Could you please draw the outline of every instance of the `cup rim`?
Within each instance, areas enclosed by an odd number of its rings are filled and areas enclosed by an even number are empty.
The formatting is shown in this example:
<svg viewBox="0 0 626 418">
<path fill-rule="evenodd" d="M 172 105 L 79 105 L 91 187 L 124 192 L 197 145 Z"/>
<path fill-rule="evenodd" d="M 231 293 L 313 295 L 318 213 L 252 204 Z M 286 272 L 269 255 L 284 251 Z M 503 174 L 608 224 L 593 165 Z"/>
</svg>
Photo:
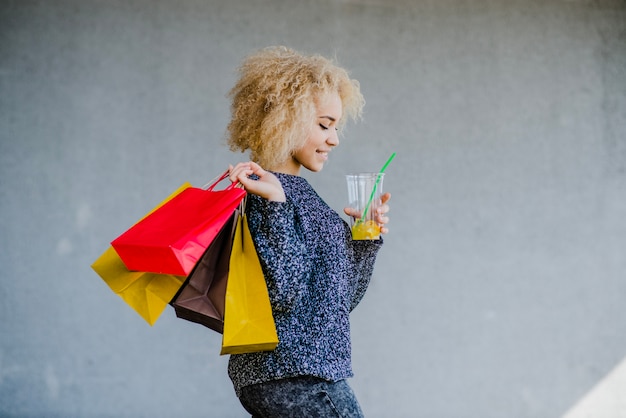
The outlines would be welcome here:
<svg viewBox="0 0 626 418">
<path fill-rule="evenodd" d="M 356 172 L 354 173 L 348 173 L 347 172 L 346 177 L 356 177 L 377 176 L 381 176 L 381 177 L 385 175 L 385 173 L 375 172 Z"/>
</svg>

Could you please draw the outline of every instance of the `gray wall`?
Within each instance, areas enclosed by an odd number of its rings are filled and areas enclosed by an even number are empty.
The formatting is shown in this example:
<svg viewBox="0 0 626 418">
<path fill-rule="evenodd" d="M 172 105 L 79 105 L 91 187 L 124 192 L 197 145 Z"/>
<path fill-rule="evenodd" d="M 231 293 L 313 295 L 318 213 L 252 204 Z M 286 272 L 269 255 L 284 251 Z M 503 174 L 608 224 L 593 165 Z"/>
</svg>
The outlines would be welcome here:
<svg viewBox="0 0 626 418">
<path fill-rule="evenodd" d="M 114 238 L 185 180 L 200 185 L 246 155 L 230 153 L 222 143 L 229 112 L 226 94 L 235 79 L 234 69 L 248 52 L 267 45 L 284 44 L 304 51 L 336 56 L 360 80 L 368 103 L 364 122 L 350 127 L 323 173 L 305 174 L 332 206 L 341 211 L 345 200 L 344 172 L 377 169 L 394 150 L 398 155 L 388 172 L 385 188 L 393 194 L 390 230 L 368 293 L 353 315 L 354 387 L 369 417 L 482 418 L 562 416 L 626 357 L 626 46 L 626 3 L 622 1 L 383 0 L 321 1 L 84 0 L 1 2 L 0 25 L 0 416 L 93 417 L 244 417 L 226 374 L 226 357 L 219 357 L 219 335 L 176 318 L 169 308 L 152 329 L 111 291 L 89 267 Z M 604 409 L 605 417 L 626 416 L 623 411 Z"/>
</svg>

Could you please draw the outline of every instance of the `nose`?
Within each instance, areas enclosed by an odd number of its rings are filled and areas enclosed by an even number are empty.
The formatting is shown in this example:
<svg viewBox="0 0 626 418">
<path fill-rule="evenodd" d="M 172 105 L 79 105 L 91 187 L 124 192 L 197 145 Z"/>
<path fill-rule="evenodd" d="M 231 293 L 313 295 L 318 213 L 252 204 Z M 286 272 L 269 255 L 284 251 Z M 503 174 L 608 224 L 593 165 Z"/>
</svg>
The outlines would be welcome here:
<svg viewBox="0 0 626 418">
<path fill-rule="evenodd" d="M 331 129 L 328 131 L 330 131 L 329 135 L 326 141 L 327 144 L 334 147 L 338 145 L 339 143 L 338 131 L 335 129 Z"/>
</svg>

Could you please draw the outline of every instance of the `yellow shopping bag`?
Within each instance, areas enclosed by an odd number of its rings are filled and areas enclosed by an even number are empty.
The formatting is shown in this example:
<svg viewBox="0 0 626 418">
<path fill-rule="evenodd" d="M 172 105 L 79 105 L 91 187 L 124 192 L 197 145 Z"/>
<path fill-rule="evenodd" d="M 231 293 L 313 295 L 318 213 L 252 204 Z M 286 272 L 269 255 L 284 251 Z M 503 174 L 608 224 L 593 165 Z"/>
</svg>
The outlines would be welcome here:
<svg viewBox="0 0 626 418">
<path fill-rule="evenodd" d="M 110 246 L 90 267 L 102 278 L 109 287 L 152 326 L 184 283 L 186 278 L 185 276 L 170 275 L 133 271 L 128 270 L 114 249 Z M 144 216 L 144 218 L 187 188 L 192 186 L 188 183 L 184 183 L 161 203 Z"/>
<path fill-rule="evenodd" d="M 176 294 L 185 281 L 185 276 L 168 275 L 142 272 L 129 271 L 113 248 L 109 247 L 91 266 L 115 293 L 119 296 L 152 326 L 163 312 L 168 304 Z"/>
<path fill-rule="evenodd" d="M 246 217 L 243 215 L 238 218 L 231 254 L 226 292 L 224 319 L 224 328 L 221 354 L 238 354 L 262 351 L 270 351 L 275 349 L 278 343 L 278 338 L 272 312 L 266 283 L 248 226 Z"/>
</svg>

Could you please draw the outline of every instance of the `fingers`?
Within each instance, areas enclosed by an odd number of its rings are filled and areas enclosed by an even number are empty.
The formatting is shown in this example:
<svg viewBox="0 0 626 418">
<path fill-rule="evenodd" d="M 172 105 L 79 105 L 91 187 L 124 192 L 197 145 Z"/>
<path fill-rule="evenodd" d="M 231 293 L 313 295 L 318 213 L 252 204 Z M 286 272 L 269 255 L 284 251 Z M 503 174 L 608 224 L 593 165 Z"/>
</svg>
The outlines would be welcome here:
<svg viewBox="0 0 626 418">
<path fill-rule="evenodd" d="M 234 166 L 229 165 L 229 178 L 231 182 L 240 182 L 245 185 L 250 175 L 254 174 L 253 168 L 250 162 L 242 162 L 244 163 L 239 163 Z"/>
<path fill-rule="evenodd" d="M 236 164 L 234 167 L 230 167 L 229 179 L 233 182 L 237 182 L 241 183 L 246 191 L 260 196 L 268 200 L 282 202 L 286 200 L 283 188 L 278 179 L 272 173 L 265 170 L 259 165 L 251 161 Z M 259 179 L 251 179 L 250 175 L 256 175 Z"/>
<path fill-rule="evenodd" d="M 381 228 L 389 222 L 389 218 L 386 214 L 390 208 L 386 205 L 384 205 L 376 209 L 375 220 L 381 227 Z"/>
<path fill-rule="evenodd" d="M 389 231 L 386 225 L 389 221 L 389 217 L 386 214 L 389 212 L 390 208 L 387 203 L 391 197 L 391 193 L 386 193 L 381 196 L 381 206 L 378 207 L 376 211 L 376 222 L 380 225 L 381 234 L 387 234 Z"/>
<path fill-rule="evenodd" d="M 241 172 L 241 171 L 245 169 L 243 163 L 239 163 L 234 166 L 230 165 L 229 166 L 229 178 L 231 182 L 236 182 L 238 181 L 238 177 Z"/>
<path fill-rule="evenodd" d="M 350 207 L 345 207 L 344 209 L 344 213 L 349 216 L 355 218 L 359 218 L 361 215 L 361 213 L 355 209 Z"/>
<path fill-rule="evenodd" d="M 235 182 L 239 181 L 243 184 L 245 184 L 249 176 L 254 174 L 262 178 L 267 172 L 259 165 L 251 161 L 246 162 L 242 162 L 235 165 L 236 166 L 229 165 L 229 178 L 231 182 Z"/>
<path fill-rule="evenodd" d="M 259 177 L 263 177 L 263 174 L 264 176 L 266 172 L 261 166 L 254 162 L 250 162 L 250 168 L 254 174 L 258 175 Z"/>
</svg>

